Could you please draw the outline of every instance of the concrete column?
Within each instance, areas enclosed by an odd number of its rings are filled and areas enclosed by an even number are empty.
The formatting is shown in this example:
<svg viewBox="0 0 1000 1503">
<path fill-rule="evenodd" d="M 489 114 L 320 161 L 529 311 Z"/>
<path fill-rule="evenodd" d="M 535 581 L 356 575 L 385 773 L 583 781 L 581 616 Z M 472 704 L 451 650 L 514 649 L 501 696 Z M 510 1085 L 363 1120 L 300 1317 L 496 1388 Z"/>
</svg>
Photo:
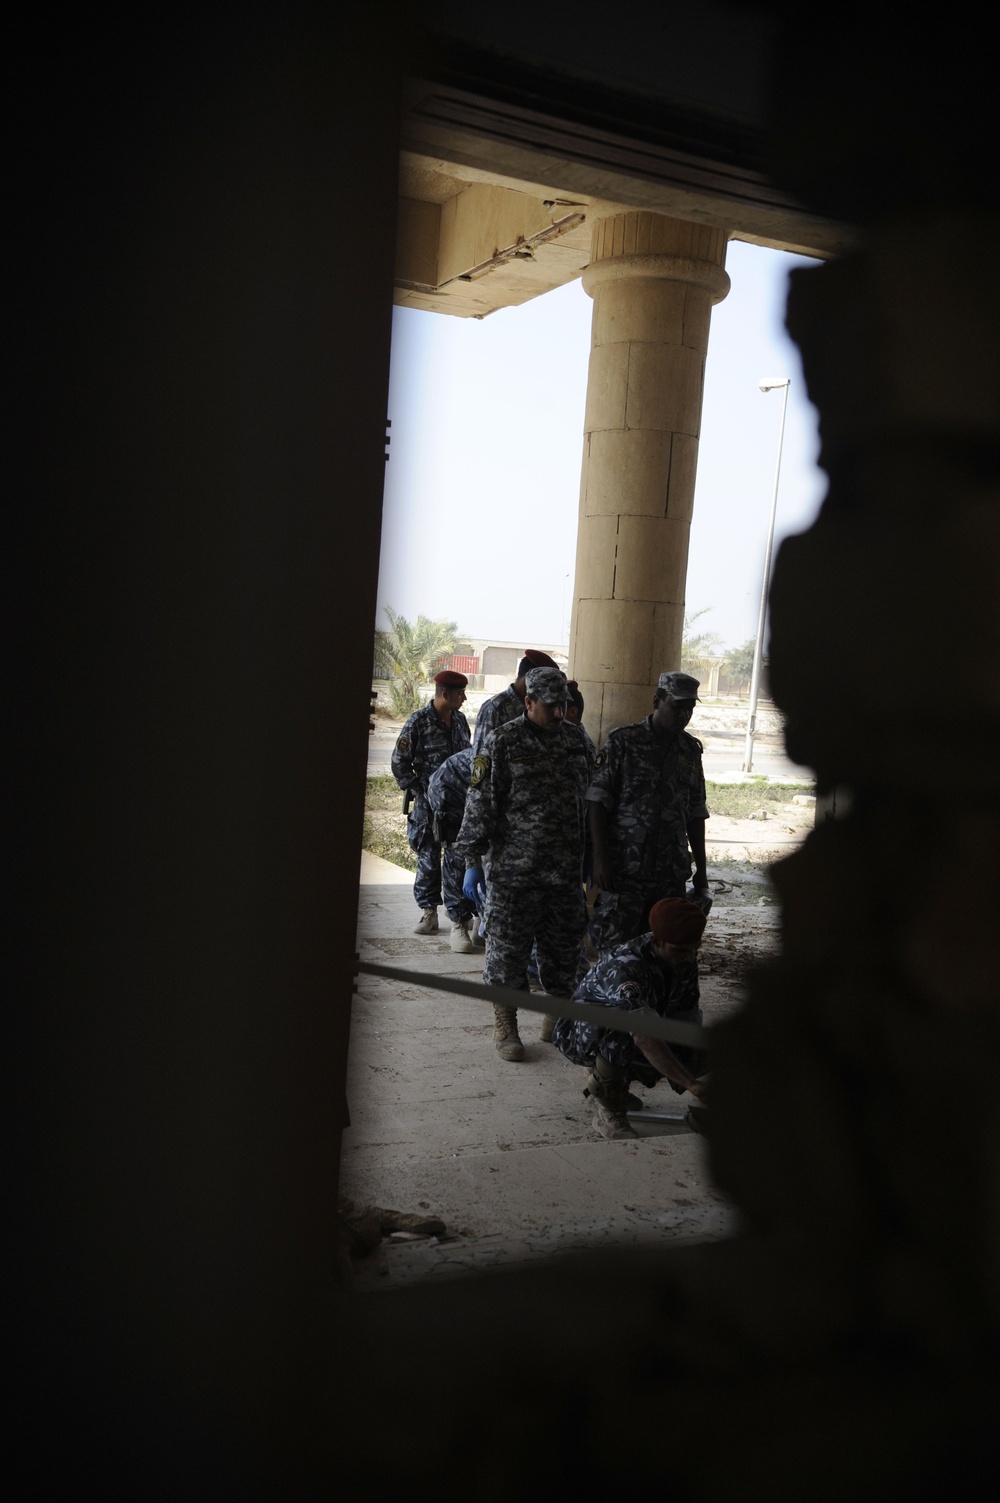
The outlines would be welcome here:
<svg viewBox="0 0 1000 1503">
<path fill-rule="evenodd" d="M 652 689 L 661 670 L 680 667 L 687 557 L 711 306 L 726 296 L 730 283 L 724 268 L 727 232 L 643 211 L 603 218 L 594 227 L 591 262 L 582 275 L 584 288 L 594 299 L 592 347 L 589 370 L 571 644 L 571 671 L 586 698 L 586 724 L 599 745 L 612 727 L 648 714 Z"/>
</svg>

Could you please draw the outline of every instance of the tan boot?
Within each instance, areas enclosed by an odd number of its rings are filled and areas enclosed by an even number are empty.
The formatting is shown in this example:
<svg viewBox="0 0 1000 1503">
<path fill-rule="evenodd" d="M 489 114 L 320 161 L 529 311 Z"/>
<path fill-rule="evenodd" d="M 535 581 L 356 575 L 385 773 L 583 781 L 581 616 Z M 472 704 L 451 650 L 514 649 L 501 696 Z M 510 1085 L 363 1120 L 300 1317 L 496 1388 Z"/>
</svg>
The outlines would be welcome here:
<svg viewBox="0 0 1000 1503">
<path fill-rule="evenodd" d="M 627 1089 L 627 1082 L 623 1072 L 618 1068 L 608 1063 L 601 1055 L 595 1057 L 594 1065 L 589 1069 L 585 1079 L 584 1096 L 592 1098 L 594 1101 L 614 1099 L 627 1110 L 639 1110 L 644 1104 L 641 1099 Z"/>
<path fill-rule="evenodd" d="M 557 1020 L 556 1016 L 544 1015 L 540 1035 L 541 1042 L 549 1044 L 552 1040 L 554 1031 Z"/>
<path fill-rule="evenodd" d="M 628 1092 L 624 1073 L 598 1055 L 593 1068 L 588 1074 L 584 1095 L 591 1097 L 596 1109 L 592 1124 L 602 1137 L 609 1140 L 638 1138 L 637 1134 L 628 1121 L 627 1114 L 631 1101 L 639 1101 Z"/>
<path fill-rule="evenodd" d="M 471 922 L 468 918 L 452 924 L 449 943 L 452 952 L 460 954 L 470 954 L 476 952 L 476 947 L 472 941 L 470 932 Z"/>
<path fill-rule="evenodd" d="M 595 1104 L 595 1113 L 593 1125 L 599 1135 L 608 1140 L 629 1139 L 637 1139 L 638 1135 L 628 1121 L 625 1108 L 598 1100 Z"/>
<path fill-rule="evenodd" d="M 512 1062 L 523 1060 L 525 1055 L 524 1048 L 518 1034 L 516 1010 L 494 1005 L 494 1019 L 493 1042 L 498 1053 L 503 1060 Z"/>
<path fill-rule="evenodd" d="M 436 935 L 439 931 L 439 925 L 437 907 L 422 910 L 420 920 L 414 931 L 417 935 Z"/>
</svg>

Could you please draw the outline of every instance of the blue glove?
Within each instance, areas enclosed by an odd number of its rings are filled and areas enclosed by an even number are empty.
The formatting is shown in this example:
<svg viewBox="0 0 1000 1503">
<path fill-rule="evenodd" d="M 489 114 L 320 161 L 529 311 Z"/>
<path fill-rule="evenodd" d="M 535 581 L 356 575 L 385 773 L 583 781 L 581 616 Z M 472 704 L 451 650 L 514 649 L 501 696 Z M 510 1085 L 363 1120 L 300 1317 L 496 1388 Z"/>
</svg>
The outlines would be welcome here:
<svg viewBox="0 0 1000 1503">
<path fill-rule="evenodd" d="M 483 869 L 478 867 L 466 867 L 462 890 L 465 897 L 473 906 L 476 912 L 480 911 L 480 898 L 477 889 L 485 887 L 485 877 Z"/>
</svg>

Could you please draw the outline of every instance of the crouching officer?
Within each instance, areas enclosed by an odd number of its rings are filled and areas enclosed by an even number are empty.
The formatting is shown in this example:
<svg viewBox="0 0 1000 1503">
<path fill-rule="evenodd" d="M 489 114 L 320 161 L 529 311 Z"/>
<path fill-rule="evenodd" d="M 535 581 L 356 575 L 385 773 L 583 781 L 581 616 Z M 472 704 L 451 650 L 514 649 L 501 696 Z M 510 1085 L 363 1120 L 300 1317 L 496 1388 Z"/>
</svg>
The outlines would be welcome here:
<svg viewBox="0 0 1000 1503">
<path fill-rule="evenodd" d="M 575 991 L 573 1001 L 631 1010 L 649 1008 L 665 1019 L 701 1024 L 697 955 L 707 919 L 699 907 L 682 898 L 656 901 L 649 914 L 651 931 L 604 954 Z M 589 1069 L 585 1091 L 597 1109 L 593 1125 L 602 1137 L 612 1139 L 637 1137 L 625 1113 L 642 1105 L 641 1100 L 627 1091 L 631 1079 L 651 1085 L 664 1076 L 678 1093 L 702 1094 L 699 1078 L 708 1064 L 702 1051 L 582 1021 L 559 1018 L 551 1041 L 566 1058 Z"/>
</svg>

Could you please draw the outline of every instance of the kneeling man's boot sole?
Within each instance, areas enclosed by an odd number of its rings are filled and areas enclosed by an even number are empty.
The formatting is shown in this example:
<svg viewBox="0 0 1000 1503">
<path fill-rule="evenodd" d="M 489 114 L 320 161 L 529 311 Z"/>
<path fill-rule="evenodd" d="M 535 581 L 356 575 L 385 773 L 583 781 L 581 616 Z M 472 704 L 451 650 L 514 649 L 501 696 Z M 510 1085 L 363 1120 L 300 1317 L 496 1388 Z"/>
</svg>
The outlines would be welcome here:
<svg viewBox="0 0 1000 1503">
<path fill-rule="evenodd" d="M 493 1042 L 501 1059 L 510 1062 L 522 1061 L 526 1055 L 518 1033 L 516 1010 L 494 1005 L 494 1019 Z"/>
</svg>

